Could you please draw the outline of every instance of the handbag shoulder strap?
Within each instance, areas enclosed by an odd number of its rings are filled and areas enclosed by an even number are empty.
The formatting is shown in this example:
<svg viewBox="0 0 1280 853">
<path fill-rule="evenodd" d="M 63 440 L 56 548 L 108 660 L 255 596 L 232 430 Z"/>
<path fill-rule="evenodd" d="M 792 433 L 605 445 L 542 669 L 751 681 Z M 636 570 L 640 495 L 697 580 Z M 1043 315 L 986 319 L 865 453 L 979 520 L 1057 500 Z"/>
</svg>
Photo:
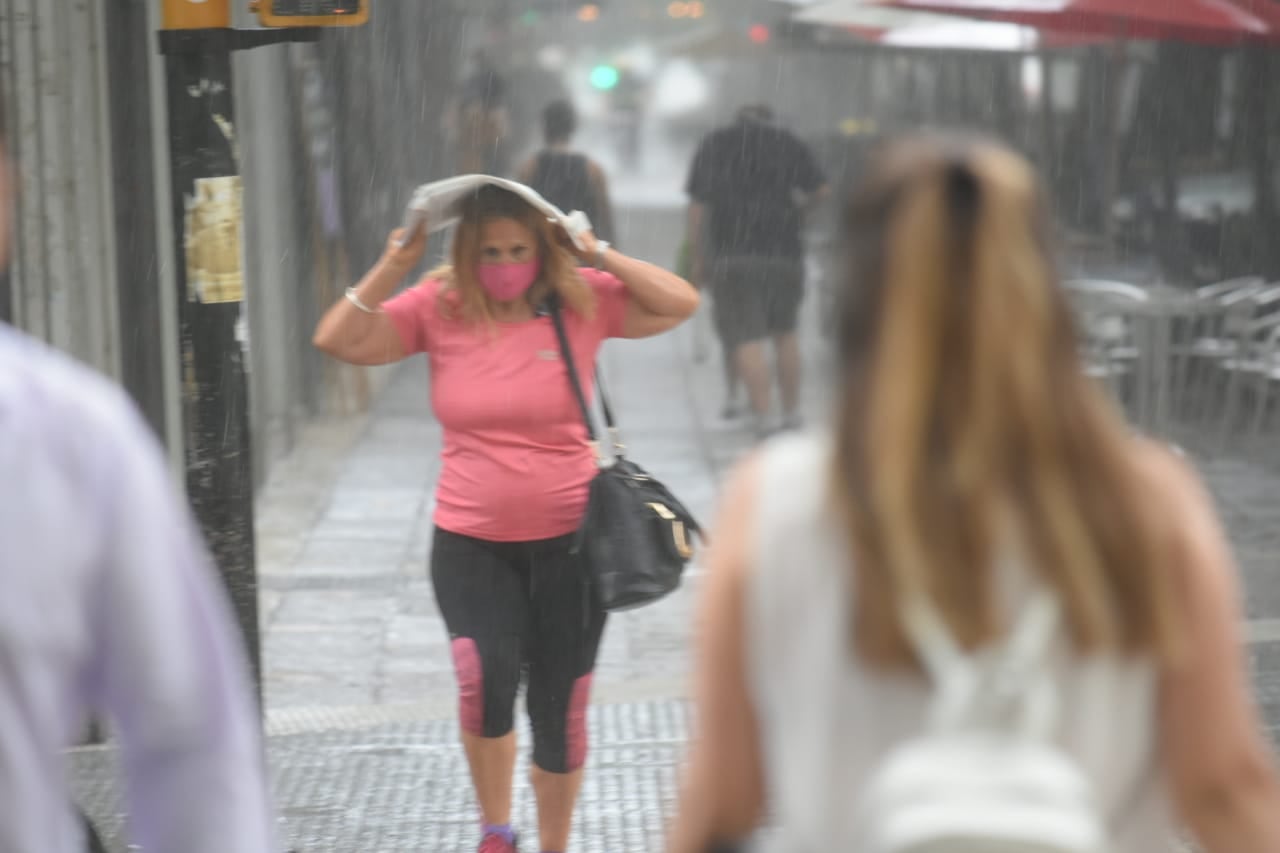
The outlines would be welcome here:
<svg viewBox="0 0 1280 853">
<path fill-rule="evenodd" d="M 562 362 L 565 366 L 567 376 L 580 411 L 589 439 L 593 444 L 598 442 L 598 436 L 590 412 L 590 408 L 580 378 L 564 324 L 558 295 L 554 294 L 548 299 L 547 306 L 556 334 Z"/>
<path fill-rule="evenodd" d="M 597 365 L 594 373 L 598 397 L 600 402 L 606 427 L 611 433 L 616 446 L 618 442 L 617 433 L 618 428 L 615 420 L 613 408 L 608 394 L 607 394 L 602 373 Z"/>
<path fill-rule="evenodd" d="M 547 310 L 551 317 L 556 334 L 560 353 L 573 392 L 578 404 L 590 442 L 598 443 L 599 437 L 590 413 L 590 409 L 566 330 L 561 309 L 561 301 L 558 294 L 552 294 L 547 301 Z M 617 426 L 612 405 L 609 400 L 600 371 L 597 366 L 594 376 L 605 424 L 611 435 L 615 451 L 621 453 L 622 446 L 617 436 Z"/>
</svg>

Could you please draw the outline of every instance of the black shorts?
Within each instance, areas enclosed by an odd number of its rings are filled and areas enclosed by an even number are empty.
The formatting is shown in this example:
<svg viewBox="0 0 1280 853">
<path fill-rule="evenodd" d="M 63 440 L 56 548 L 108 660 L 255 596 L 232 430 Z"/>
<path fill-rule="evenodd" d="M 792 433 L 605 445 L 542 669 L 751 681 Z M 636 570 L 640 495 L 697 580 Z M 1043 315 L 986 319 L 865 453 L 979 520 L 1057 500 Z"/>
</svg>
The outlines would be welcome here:
<svg viewBox="0 0 1280 853">
<path fill-rule="evenodd" d="M 528 677 L 526 704 L 532 727 L 534 763 L 543 770 L 559 774 L 576 770 L 584 764 L 587 748 L 586 712 L 595 661 L 607 616 L 598 604 L 583 557 L 571 551 L 573 535 L 531 542 L 492 542 L 436 529 L 431 558 L 431 572 L 438 605 L 449 632 L 458 682 L 461 729 L 472 735 L 491 738 L 503 736 L 513 729 L 515 702 L 523 671 Z"/>
<path fill-rule="evenodd" d="M 714 261 L 712 279 L 714 314 L 718 334 L 724 346 L 731 349 L 743 344 L 789 333 L 795 331 L 804 291 L 804 265 L 802 259 L 746 256 L 728 256 Z"/>
</svg>

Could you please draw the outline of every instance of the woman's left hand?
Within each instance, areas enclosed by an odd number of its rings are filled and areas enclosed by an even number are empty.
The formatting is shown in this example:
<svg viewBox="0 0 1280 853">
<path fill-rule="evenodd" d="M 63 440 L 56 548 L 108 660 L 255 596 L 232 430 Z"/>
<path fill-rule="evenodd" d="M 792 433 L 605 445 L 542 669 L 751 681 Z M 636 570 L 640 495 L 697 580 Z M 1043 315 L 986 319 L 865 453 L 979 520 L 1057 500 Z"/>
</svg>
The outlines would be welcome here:
<svg viewBox="0 0 1280 853">
<path fill-rule="evenodd" d="M 562 225 L 559 230 L 559 237 L 562 246 L 567 249 L 580 261 L 588 265 L 593 265 L 597 260 L 599 252 L 599 239 L 589 230 L 579 233 L 580 248 Z"/>
</svg>

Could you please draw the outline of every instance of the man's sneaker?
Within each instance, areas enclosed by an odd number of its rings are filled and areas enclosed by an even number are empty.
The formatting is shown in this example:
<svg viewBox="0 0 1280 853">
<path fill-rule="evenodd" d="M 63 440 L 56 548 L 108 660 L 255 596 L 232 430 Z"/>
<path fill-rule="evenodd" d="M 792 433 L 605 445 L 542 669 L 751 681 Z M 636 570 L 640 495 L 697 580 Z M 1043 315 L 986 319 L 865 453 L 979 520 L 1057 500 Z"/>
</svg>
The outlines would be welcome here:
<svg viewBox="0 0 1280 853">
<path fill-rule="evenodd" d="M 504 836 L 496 834 L 488 834 L 482 840 L 478 849 L 477 853 L 518 853 L 518 846 L 516 838 L 509 842 Z"/>
<path fill-rule="evenodd" d="M 780 431 L 798 431 L 802 430 L 804 425 L 803 420 L 799 415 L 794 413 L 784 416 L 780 426 Z"/>
<path fill-rule="evenodd" d="M 753 439 L 758 443 L 762 443 L 773 437 L 779 431 L 776 424 L 768 418 L 753 414 L 751 418 L 751 430 Z"/>
</svg>

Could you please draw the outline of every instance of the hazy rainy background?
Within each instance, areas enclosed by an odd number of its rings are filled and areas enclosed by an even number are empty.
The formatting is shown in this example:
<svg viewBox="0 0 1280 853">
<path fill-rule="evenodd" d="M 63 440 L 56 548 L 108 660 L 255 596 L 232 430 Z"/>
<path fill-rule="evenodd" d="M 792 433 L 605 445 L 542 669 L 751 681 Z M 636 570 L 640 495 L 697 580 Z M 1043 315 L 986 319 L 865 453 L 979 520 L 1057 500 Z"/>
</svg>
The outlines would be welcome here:
<svg viewBox="0 0 1280 853">
<path fill-rule="evenodd" d="M 439 851 L 473 844 L 474 813 L 452 719 L 453 683 L 445 638 L 424 573 L 439 430 L 429 414 L 423 363 L 364 371 L 325 360 L 309 346 L 317 316 L 375 260 L 416 184 L 454 174 L 466 144 L 449 116 L 481 50 L 504 80 L 511 131 L 499 153 L 512 168 L 540 145 L 539 111 L 554 97 L 571 97 L 583 117 L 576 146 L 604 164 L 612 185 L 622 249 L 651 261 L 674 266 L 684 235 L 684 179 L 697 141 L 748 103 L 764 102 L 815 151 L 836 192 L 808 224 L 809 296 L 801 330 L 809 369 L 804 408 L 812 421 L 823 414 L 823 308 L 837 285 L 835 213 L 873 145 L 899 132 L 934 125 L 995 134 L 1038 164 L 1052 199 L 1064 276 L 1096 283 L 1075 288 L 1090 371 L 1113 390 L 1139 427 L 1181 445 L 1200 467 L 1219 501 L 1247 579 L 1250 656 L 1271 728 L 1280 723 L 1280 323 L 1277 126 L 1280 73 L 1274 47 L 1056 38 L 1020 31 L 898 33 L 814 22 L 816 4 L 734 0 L 375 0 L 368 26 L 326 33 L 319 42 L 259 49 L 236 57 L 236 135 L 245 179 L 246 306 L 240 343 L 248 352 L 267 729 L 285 831 L 298 850 Z M 181 406 L 165 226 L 164 126 L 153 47 L 154 9 L 142 0 L 113 0 L 110 11 L 68 0 L 5 0 L 0 49 L 24 191 L 18 202 L 18 260 L 4 306 L 13 321 L 116 377 L 132 391 L 181 464 Z M 611 623 L 598 675 L 592 753 L 576 850 L 657 850 L 687 726 L 684 698 L 695 569 L 679 596 Z M 719 353 L 702 319 L 662 340 L 611 345 L 604 356 L 632 451 L 704 517 L 712 514 L 720 476 L 752 443 L 742 425 L 722 421 Z M 107 773 L 111 752 L 92 746 L 76 754 L 76 786 L 113 843 L 123 823 Z M 520 789 L 520 820 L 530 823 L 530 792 Z"/>
</svg>

